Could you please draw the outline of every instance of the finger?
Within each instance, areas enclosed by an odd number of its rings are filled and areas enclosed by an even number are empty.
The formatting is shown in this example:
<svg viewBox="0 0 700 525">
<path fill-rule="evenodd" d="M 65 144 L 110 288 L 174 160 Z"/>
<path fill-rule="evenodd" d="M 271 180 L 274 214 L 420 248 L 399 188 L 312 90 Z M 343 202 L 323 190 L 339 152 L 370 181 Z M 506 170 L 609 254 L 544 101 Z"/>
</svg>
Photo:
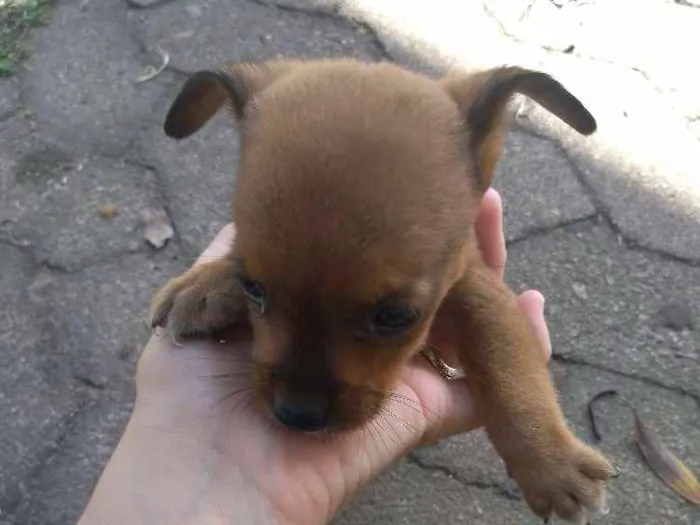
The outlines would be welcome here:
<svg viewBox="0 0 700 525">
<path fill-rule="evenodd" d="M 542 294 L 535 290 L 528 290 L 519 296 L 517 301 L 519 307 L 528 317 L 533 327 L 535 334 L 539 341 L 546 361 L 551 358 L 552 349 L 549 331 L 544 315 L 544 308 L 545 300 Z"/>
<path fill-rule="evenodd" d="M 440 396 L 441 404 L 439 408 L 441 417 L 435 421 L 435 425 L 428 429 L 421 440 L 420 445 L 428 445 L 451 436 L 471 431 L 480 427 L 484 424 L 479 418 L 466 380 L 462 379 L 451 381 L 442 381 L 441 387 L 443 391 Z"/>
<path fill-rule="evenodd" d="M 229 252 L 235 240 L 235 227 L 231 222 L 222 228 L 215 238 L 199 257 L 195 263 L 195 266 L 215 259 L 221 258 Z"/>
<path fill-rule="evenodd" d="M 503 214 L 502 201 L 498 192 L 494 188 L 489 188 L 483 198 L 477 217 L 475 225 L 477 239 L 481 253 L 485 263 L 494 270 L 499 277 L 502 279 L 506 262 L 506 245 L 503 227 Z"/>
</svg>

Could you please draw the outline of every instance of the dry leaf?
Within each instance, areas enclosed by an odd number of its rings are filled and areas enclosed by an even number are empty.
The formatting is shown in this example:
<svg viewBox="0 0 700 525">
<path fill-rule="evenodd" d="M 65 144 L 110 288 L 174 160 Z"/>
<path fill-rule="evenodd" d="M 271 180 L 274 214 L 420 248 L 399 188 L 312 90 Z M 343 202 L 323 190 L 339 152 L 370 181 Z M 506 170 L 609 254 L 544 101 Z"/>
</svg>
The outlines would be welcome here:
<svg viewBox="0 0 700 525">
<path fill-rule="evenodd" d="M 613 396 L 617 395 L 617 389 L 607 389 L 599 392 L 594 395 L 589 401 L 587 405 L 587 409 L 592 433 L 593 433 L 595 439 L 598 443 L 601 439 L 601 435 L 597 425 L 595 416 L 594 407 L 595 403 L 599 400 L 605 397 Z"/>
<path fill-rule="evenodd" d="M 637 443 L 645 460 L 652 470 L 669 486 L 685 499 L 700 506 L 700 484 L 691 471 L 684 465 L 682 461 L 669 451 L 660 440 L 656 434 L 643 424 L 635 409 L 633 412 L 637 434 Z"/>
<path fill-rule="evenodd" d="M 100 217 L 106 220 L 112 219 L 118 215 L 119 211 L 116 205 L 108 204 L 103 206 L 99 209 L 99 213 Z"/>
<path fill-rule="evenodd" d="M 174 232 L 169 220 L 165 213 L 161 212 L 157 213 L 150 213 L 147 217 L 143 235 L 147 242 L 152 245 L 155 249 L 159 249 L 163 247 L 169 239 L 173 236 Z"/>
</svg>

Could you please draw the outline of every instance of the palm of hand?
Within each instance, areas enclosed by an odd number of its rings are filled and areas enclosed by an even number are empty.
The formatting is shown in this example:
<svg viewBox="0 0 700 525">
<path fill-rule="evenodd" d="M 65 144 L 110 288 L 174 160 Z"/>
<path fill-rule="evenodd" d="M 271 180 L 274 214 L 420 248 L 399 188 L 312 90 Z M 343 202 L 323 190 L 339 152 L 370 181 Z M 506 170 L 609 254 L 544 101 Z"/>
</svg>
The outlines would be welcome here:
<svg viewBox="0 0 700 525">
<path fill-rule="evenodd" d="M 378 471 L 417 444 L 436 424 L 455 412 L 455 401 L 468 402 L 466 386 L 449 385 L 420 359 L 406 367 L 404 379 L 395 389 L 385 409 L 363 428 L 346 435 L 322 437 L 291 432 L 272 421 L 264 407 L 257 406 L 251 387 L 248 342 L 229 342 L 222 344 L 199 342 L 177 347 L 163 334 L 154 336 L 144 351 L 139 367 L 137 403 L 132 424 L 142 425 L 159 435 L 157 442 L 190 456 L 182 460 L 189 464 L 205 466 L 200 473 L 187 472 L 197 478 L 197 485 L 209 487 L 202 492 L 202 497 L 216 499 L 209 503 L 226 515 L 233 498 L 228 492 L 244 482 L 252 483 L 258 490 L 276 519 L 296 523 L 324 523 L 342 506 L 344 497 L 354 492 Z"/>
</svg>

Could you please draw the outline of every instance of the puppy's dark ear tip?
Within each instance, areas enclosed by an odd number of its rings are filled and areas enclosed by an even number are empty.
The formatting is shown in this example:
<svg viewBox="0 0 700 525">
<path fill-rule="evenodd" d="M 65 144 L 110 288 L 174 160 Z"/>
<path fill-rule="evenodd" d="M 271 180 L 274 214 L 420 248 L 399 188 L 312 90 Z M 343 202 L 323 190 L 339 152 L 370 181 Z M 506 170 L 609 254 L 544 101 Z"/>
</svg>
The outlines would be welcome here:
<svg viewBox="0 0 700 525">
<path fill-rule="evenodd" d="M 594 117 L 587 111 L 582 117 L 576 128 L 578 132 L 585 136 L 591 135 L 597 131 L 597 123 Z"/>
<path fill-rule="evenodd" d="M 164 123 L 163 129 L 167 137 L 174 139 L 179 140 L 189 137 L 191 135 L 186 128 L 176 121 L 177 119 L 167 117 Z"/>
</svg>

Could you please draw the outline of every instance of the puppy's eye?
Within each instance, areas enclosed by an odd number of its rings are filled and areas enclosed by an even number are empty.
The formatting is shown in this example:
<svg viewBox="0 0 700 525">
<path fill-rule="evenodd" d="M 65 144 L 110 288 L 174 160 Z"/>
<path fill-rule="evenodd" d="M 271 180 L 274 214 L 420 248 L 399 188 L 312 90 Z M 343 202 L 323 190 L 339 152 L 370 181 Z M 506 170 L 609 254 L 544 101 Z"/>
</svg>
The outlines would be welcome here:
<svg viewBox="0 0 700 525">
<path fill-rule="evenodd" d="M 254 303 L 262 312 L 265 307 L 265 289 L 260 283 L 240 274 L 239 276 L 239 281 L 244 292 L 250 301 Z"/>
<path fill-rule="evenodd" d="M 386 336 L 396 335 L 409 329 L 420 317 L 419 312 L 407 306 L 393 305 L 387 305 L 379 308 L 375 315 L 372 324 L 373 331 L 379 335 Z"/>
</svg>

